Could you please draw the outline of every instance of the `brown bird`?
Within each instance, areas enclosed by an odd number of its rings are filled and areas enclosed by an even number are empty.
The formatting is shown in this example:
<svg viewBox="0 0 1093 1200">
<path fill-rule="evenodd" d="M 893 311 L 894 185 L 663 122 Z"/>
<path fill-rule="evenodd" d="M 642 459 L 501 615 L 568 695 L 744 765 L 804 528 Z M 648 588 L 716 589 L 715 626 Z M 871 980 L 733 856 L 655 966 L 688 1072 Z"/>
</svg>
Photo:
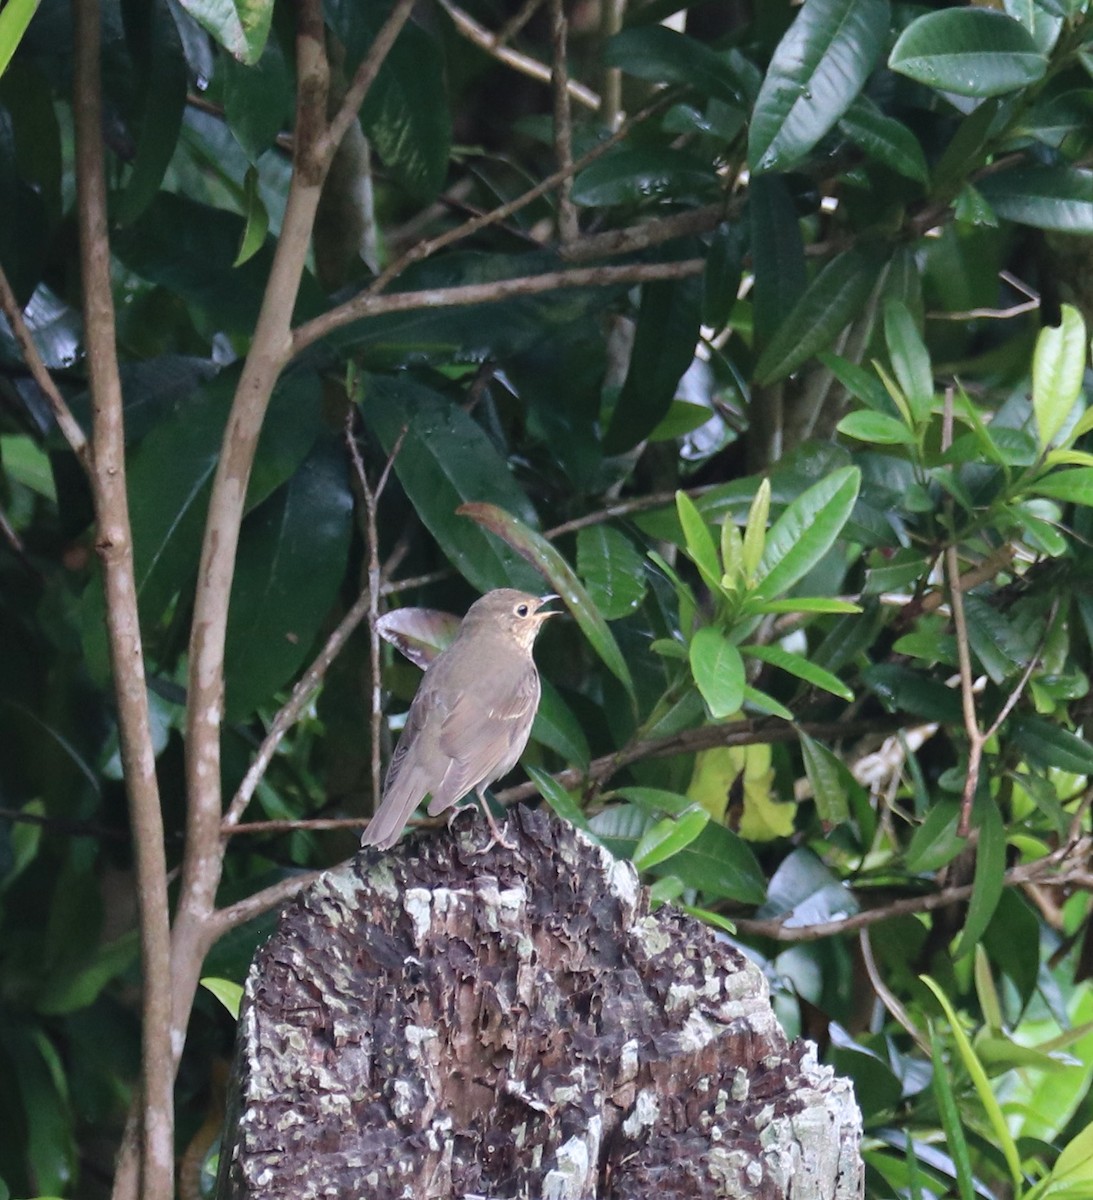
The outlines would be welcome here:
<svg viewBox="0 0 1093 1200">
<path fill-rule="evenodd" d="M 364 832 L 361 844 L 387 849 L 395 843 L 420 801 L 428 794 L 430 817 L 445 811 L 474 789 L 497 841 L 504 841 L 485 801 L 485 788 L 514 768 L 528 740 L 542 689 L 531 649 L 544 620 L 557 613 L 540 609 L 555 595 L 536 596 L 506 588 L 488 592 L 469 608 L 452 643 L 429 665 L 415 695 L 386 776 L 381 803 Z"/>
</svg>

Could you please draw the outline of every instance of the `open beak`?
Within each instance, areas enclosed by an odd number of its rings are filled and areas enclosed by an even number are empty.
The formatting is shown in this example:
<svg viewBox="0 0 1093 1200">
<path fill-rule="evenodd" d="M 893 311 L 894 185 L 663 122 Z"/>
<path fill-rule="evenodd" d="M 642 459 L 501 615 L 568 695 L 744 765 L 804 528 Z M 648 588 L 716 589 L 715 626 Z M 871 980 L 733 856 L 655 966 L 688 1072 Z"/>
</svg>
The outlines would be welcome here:
<svg viewBox="0 0 1093 1200">
<path fill-rule="evenodd" d="M 561 615 L 563 610 L 558 610 L 550 609 L 544 611 L 542 606 L 561 598 L 557 594 L 549 593 L 538 597 L 538 604 L 536 614 L 538 620 L 543 621 L 550 616 Z"/>
</svg>

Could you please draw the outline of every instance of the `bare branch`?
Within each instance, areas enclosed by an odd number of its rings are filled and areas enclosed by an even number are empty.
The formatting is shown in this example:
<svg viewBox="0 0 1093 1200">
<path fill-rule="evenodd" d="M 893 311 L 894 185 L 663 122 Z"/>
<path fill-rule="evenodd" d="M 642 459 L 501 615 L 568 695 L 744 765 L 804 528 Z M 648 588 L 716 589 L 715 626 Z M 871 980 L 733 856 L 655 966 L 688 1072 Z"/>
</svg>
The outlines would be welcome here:
<svg viewBox="0 0 1093 1200">
<path fill-rule="evenodd" d="M 91 449 L 82 429 L 74 417 L 40 356 L 3 268 L 0 266 L 0 310 L 6 318 L 31 375 L 46 398 L 60 431 L 87 473 L 92 472 Z"/>
<path fill-rule="evenodd" d="M 336 330 L 361 319 L 386 313 L 455 306 L 492 303 L 518 296 L 530 296 L 563 289 L 582 287 L 596 288 L 658 280 L 679 279 L 701 274 L 705 267 L 704 259 L 690 259 L 672 263 L 632 264 L 575 269 L 499 280 L 488 283 L 376 295 L 368 291 L 298 327 L 293 337 L 294 352 L 298 353 Z"/>
<path fill-rule="evenodd" d="M 450 16 L 458 31 L 470 41 L 488 54 L 520 73 L 548 84 L 551 78 L 551 69 L 537 60 L 502 44 L 501 40 L 463 10 L 449 0 L 440 0 L 441 5 Z M 600 97 L 590 89 L 571 80 L 568 84 L 568 92 L 574 99 L 594 112 L 600 108 Z"/>
<path fill-rule="evenodd" d="M 137 868 L 142 972 L 142 1054 L 139 1170 L 118 1177 L 122 1195 L 139 1176 L 140 1195 L 147 1200 L 169 1200 L 173 1194 L 174 1153 L 173 1064 L 169 1037 L 171 1008 L 169 919 L 165 851 L 140 630 L 127 493 L 122 393 L 117 359 L 102 135 L 103 113 L 100 68 L 101 26 L 98 0 L 82 0 L 74 6 L 75 52 L 73 109 L 75 117 L 77 206 L 85 334 L 93 417 L 91 456 L 77 437 L 73 447 L 90 470 L 97 526 L 97 547 L 102 565 L 108 637 L 118 712 L 118 733 Z"/>
<path fill-rule="evenodd" d="M 578 216 L 571 197 L 573 177 L 572 131 L 567 58 L 567 24 L 562 0 L 550 0 L 553 49 L 551 84 L 553 93 L 555 154 L 559 171 L 565 173 L 558 187 L 558 227 L 559 239 L 563 247 L 573 242 L 579 234 Z"/>
<path fill-rule="evenodd" d="M 215 941 L 233 929 L 280 905 L 314 882 L 324 872 L 318 870 L 307 872 L 282 880 L 227 907 L 216 911 L 210 921 L 210 940 Z"/>
<path fill-rule="evenodd" d="M 566 261 L 575 262 L 637 252 L 676 238 L 711 231 L 731 214 L 726 203 L 718 203 L 659 218 L 624 228 L 584 236 L 560 248 L 561 255 Z"/>
<path fill-rule="evenodd" d="M 507 44 L 525 26 L 541 5 L 542 0 L 526 0 L 521 7 L 498 31 L 494 38 L 494 45 L 501 46 Z"/>
</svg>

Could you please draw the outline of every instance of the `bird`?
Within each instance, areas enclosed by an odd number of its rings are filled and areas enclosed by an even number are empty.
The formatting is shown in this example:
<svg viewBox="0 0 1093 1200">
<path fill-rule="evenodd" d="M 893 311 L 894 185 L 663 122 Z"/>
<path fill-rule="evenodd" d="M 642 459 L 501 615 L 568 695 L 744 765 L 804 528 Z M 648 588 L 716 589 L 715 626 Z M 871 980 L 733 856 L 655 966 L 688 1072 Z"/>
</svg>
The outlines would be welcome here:
<svg viewBox="0 0 1093 1200">
<path fill-rule="evenodd" d="M 388 849 L 396 842 L 419 803 L 428 795 L 430 817 L 445 812 L 472 790 L 476 792 L 496 842 L 506 844 L 485 800 L 486 786 L 511 771 L 527 743 L 540 698 L 541 686 L 532 648 L 543 623 L 558 612 L 542 608 L 557 595 L 537 596 L 507 587 L 489 591 L 469 607 L 451 644 L 429 665 L 415 695 L 386 774 L 381 801 L 364 832 L 360 845 Z"/>
</svg>

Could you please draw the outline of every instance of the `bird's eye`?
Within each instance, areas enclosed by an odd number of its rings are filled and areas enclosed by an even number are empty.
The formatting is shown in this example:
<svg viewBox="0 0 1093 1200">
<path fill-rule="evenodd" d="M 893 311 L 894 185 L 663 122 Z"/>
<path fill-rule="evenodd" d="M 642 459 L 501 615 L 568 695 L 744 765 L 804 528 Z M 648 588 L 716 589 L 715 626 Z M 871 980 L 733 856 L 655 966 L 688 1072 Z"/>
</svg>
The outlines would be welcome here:
<svg viewBox="0 0 1093 1200">
<path fill-rule="evenodd" d="M 528 616 L 529 612 L 529 606 L 525 603 L 519 603 L 515 609 L 516 615 L 523 618 Z"/>
</svg>

